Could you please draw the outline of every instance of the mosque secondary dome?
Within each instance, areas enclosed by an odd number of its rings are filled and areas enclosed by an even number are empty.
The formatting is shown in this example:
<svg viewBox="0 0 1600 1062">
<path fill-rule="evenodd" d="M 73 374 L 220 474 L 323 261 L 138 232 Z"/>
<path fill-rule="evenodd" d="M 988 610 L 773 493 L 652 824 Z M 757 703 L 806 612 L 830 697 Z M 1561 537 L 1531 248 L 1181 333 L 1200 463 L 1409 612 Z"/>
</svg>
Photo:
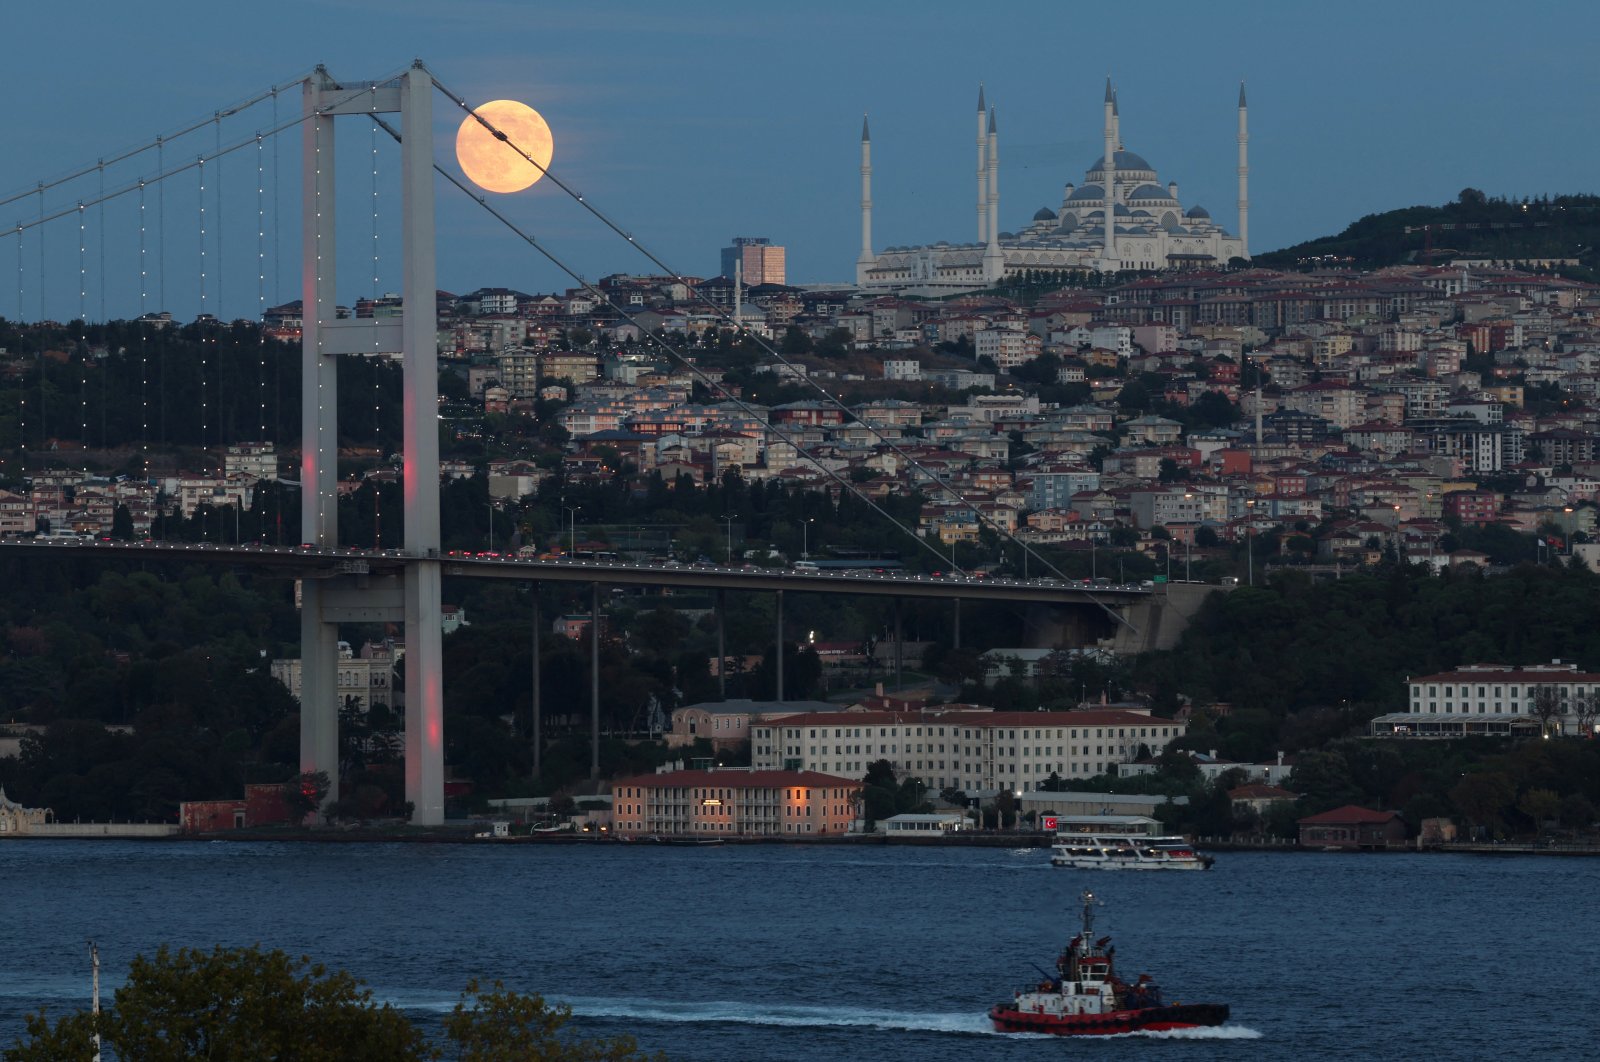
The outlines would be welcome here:
<svg viewBox="0 0 1600 1062">
<path fill-rule="evenodd" d="M 1055 221 L 1057 217 L 1056 213 L 1048 207 L 1042 207 L 1033 216 L 1033 221 Z"/>
</svg>

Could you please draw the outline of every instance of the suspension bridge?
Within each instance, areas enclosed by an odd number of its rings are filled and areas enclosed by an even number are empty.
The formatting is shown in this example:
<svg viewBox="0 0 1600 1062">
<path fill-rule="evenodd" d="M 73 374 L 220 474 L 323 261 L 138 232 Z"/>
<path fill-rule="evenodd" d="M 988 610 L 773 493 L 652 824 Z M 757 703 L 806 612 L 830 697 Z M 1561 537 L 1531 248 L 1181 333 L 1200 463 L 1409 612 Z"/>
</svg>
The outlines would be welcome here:
<svg viewBox="0 0 1600 1062">
<path fill-rule="evenodd" d="M 77 322 L 135 319 L 140 334 L 138 394 L 99 394 L 97 415 L 138 416 L 137 472 L 150 475 L 152 367 L 144 337 L 172 325 L 166 307 L 188 303 L 203 331 L 191 403 L 196 459 L 213 467 L 244 430 L 242 408 L 255 407 L 257 439 L 270 439 L 265 329 L 257 329 L 259 401 L 223 393 L 219 358 L 245 356 L 219 323 L 253 296 L 252 316 L 264 322 L 269 296 L 291 264 L 280 252 L 293 212 L 282 209 L 280 145 L 297 139 L 298 259 L 300 366 L 300 528 L 298 545 L 0 538 L 3 554 L 246 566 L 293 577 L 301 584 L 301 769 L 327 773 L 338 796 L 338 633 L 340 623 L 396 623 L 405 627 L 405 788 L 417 825 L 436 825 L 445 818 L 441 579 L 447 576 L 588 585 L 591 590 L 591 776 L 598 778 L 600 585 L 710 588 L 718 594 L 718 649 L 722 650 L 721 597 L 729 589 L 777 594 L 777 689 L 783 700 L 784 592 L 887 596 L 901 597 L 952 601 L 957 641 L 962 600 L 1003 601 L 1078 611 L 1130 650 L 1170 643 L 1204 590 L 1070 581 L 1007 529 L 978 517 L 1045 576 L 1033 579 L 986 578 L 950 566 L 949 558 L 774 425 L 770 429 L 827 478 L 940 558 L 940 577 L 894 572 L 841 573 L 645 563 L 531 559 L 441 550 L 435 192 L 440 185 L 466 196 L 509 235 L 564 273 L 622 321 L 634 317 L 435 159 L 433 107 L 440 97 L 525 159 L 608 232 L 667 275 L 684 279 L 630 233 L 483 116 L 420 62 L 372 81 L 340 81 L 322 67 L 178 128 L 0 198 L 0 207 L 27 211 L 0 239 L 15 242 L 18 321 L 48 322 L 75 312 Z M 339 364 L 351 355 L 399 360 L 404 543 L 402 548 L 363 549 L 342 541 L 338 524 Z M 355 183 L 371 220 L 359 258 L 371 284 L 368 314 L 341 312 L 341 244 L 355 228 L 341 208 L 339 173 L 352 154 L 334 133 L 347 125 L 365 126 L 368 147 Z M 60 389 L 52 410 L 41 351 L 37 402 L 24 386 L 3 470 L 20 480 L 46 458 L 59 465 L 69 452 L 50 449 L 49 419 L 63 416 Z M 382 222 L 380 147 L 398 154 L 398 245 Z M 918 465 L 897 440 L 879 436 L 879 444 L 900 454 L 921 490 L 960 501 L 961 493 Z M 91 433 L 90 356 L 80 350 L 79 437 L 86 445 Z M 714 383 L 668 339 L 642 329 L 661 352 L 708 384 Z M 384 272 L 400 276 L 398 313 L 378 313 Z M 533 682 L 535 767 L 541 742 L 538 678 Z M 802 373 L 797 376 L 841 409 L 840 399 Z M 374 422 L 389 398 L 373 387 Z M 778 349 L 754 337 L 778 362 L 790 363 Z M 707 306 L 735 329 L 733 317 L 708 301 Z"/>
</svg>

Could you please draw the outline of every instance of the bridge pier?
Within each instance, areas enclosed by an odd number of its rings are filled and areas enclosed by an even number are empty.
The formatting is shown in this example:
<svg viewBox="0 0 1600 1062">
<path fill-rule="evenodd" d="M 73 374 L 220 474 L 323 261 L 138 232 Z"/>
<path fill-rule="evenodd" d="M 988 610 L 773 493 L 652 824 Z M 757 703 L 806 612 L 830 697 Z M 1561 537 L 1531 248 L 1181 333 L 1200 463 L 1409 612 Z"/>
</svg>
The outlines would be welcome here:
<svg viewBox="0 0 1600 1062">
<path fill-rule="evenodd" d="M 444 822 L 442 680 L 441 570 L 438 561 L 415 561 L 405 566 L 404 581 L 406 655 L 405 795 L 412 806 L 412 823 L 419 825 L 440 825 Z"/>
<path fill-rule="evenodd" d="M 725 643 L 725 612 L 726 608 L 725 591 L 719 588 L 716 593 L 715 604 L 718 669 L 717 667 L 719 700 L 726 701 L 727 697 L 726 680 L 726 671 L 727 661 Z"/>
<path fill-rule="evenodd" d="M 784 593 L 781 589 L 776 591 L 776 673 L 775 700 L 781 703 L 784 699 L 784 660 L 786 649 L 784 633 Z"/>
<path fill-rule="evenodd" d="M 599 759 L 600 719 L 600 649 L 599 630 L 600 624 L 599 589 L 600 583 L 591 583 L 591 617 L 590 638 L 591 660 L 591 752 L 590 781 L 598 781 L 600 776 Z"/>
<path fill-rule="evenodd" d="M 952 598 L 953 614 L 953 625 L 952 648 L 957 650 L 961 649 L 961 598 Z"/>
<path fill-rule="evenodd" d="M 897 596 L 893 601 L 895 690 L 898 694 L 903 688 L 903 652 L 901 599 Z"/>
<path fill-rule="evenodd" d="M 531 725 L 532 775 L 536 779 L 540 776 L 542 768 L 542 746 L 541 655 L 542 625 L 539 583 L 532 583 L 531 587 L 532 601 L 532 624 Z"/>
<path fill-rule="evenodd" d="M 301 684 L 300 771 L 304 773 L 321 771 L 327 775 L 330 784 L 326 801 L 330 802 L 339 798 L 339 757 L 338 626 L 323 619 L 323 582 L 316 579 L 303 579 L 301 585 Z"/>
</svg>

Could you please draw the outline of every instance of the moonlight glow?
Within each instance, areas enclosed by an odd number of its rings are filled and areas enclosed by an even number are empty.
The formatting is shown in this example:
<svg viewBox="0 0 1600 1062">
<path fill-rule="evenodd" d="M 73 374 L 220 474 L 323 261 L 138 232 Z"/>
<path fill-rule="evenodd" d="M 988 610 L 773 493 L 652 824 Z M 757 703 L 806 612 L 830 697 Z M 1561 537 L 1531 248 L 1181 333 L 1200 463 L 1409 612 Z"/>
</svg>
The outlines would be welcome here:
<svg viewBox="0 0 1600 1062">
<path fill-rule="evenodd" d="M 497 100 L 477 106 L 477 114 L 507 136 L 509 144 L 500 141 L 471 114 L 462 122 L 456 137 L 456 158 L 469 179 L 486 191 L 511 194 L 529 187 L 541 178 L 552 157 L 553 143 L 549 126 L 537 111 L 517 101 Z M 539 163 L 538 167 L 529 163 L 516 149 L 520 149 Z"/>
</svg>

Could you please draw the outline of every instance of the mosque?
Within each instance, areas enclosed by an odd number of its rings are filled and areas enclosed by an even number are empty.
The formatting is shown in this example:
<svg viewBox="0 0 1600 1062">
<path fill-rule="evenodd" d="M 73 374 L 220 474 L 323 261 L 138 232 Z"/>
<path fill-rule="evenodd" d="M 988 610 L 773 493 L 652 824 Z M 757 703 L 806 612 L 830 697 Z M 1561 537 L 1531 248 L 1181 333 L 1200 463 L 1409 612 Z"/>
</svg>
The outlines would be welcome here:
<svg viewBox="0 0 1600 1062">
<path fill-rule="evenodd" d="M 1027 226 L 1013 233 L 999 228 L 999 137 L 994 107 L 987 106 L 980 86 L 977 115 L 977 240 L 972 243 L 892 246 L 874 253 L 871 236 L 871 162 L 869 129 L 864 119 L 861 144 L 861 200 L 862 246 L 856 269 L 856 285 L 864 290 L 932 295 L 954 294 L 993 286 L 1005 277 L 1032 270 L 1154 270 L 1222 265 L 1235 258 L 1248 259 L 1247 106 L 1243 83 L 1238 96 L 1238 236 L 1225 232 L 1203 206 L 1182 207 L 1176 181 L 1162 186 L 1155 170 L 1144 158 L 1122 146 L 1117 96 L 1108 78 L 1104 103 L 1104 153 L 1088 169 L 1081 187 L 1067 182 L 1060 210 L 1042 207 Z"/>
</svg>

